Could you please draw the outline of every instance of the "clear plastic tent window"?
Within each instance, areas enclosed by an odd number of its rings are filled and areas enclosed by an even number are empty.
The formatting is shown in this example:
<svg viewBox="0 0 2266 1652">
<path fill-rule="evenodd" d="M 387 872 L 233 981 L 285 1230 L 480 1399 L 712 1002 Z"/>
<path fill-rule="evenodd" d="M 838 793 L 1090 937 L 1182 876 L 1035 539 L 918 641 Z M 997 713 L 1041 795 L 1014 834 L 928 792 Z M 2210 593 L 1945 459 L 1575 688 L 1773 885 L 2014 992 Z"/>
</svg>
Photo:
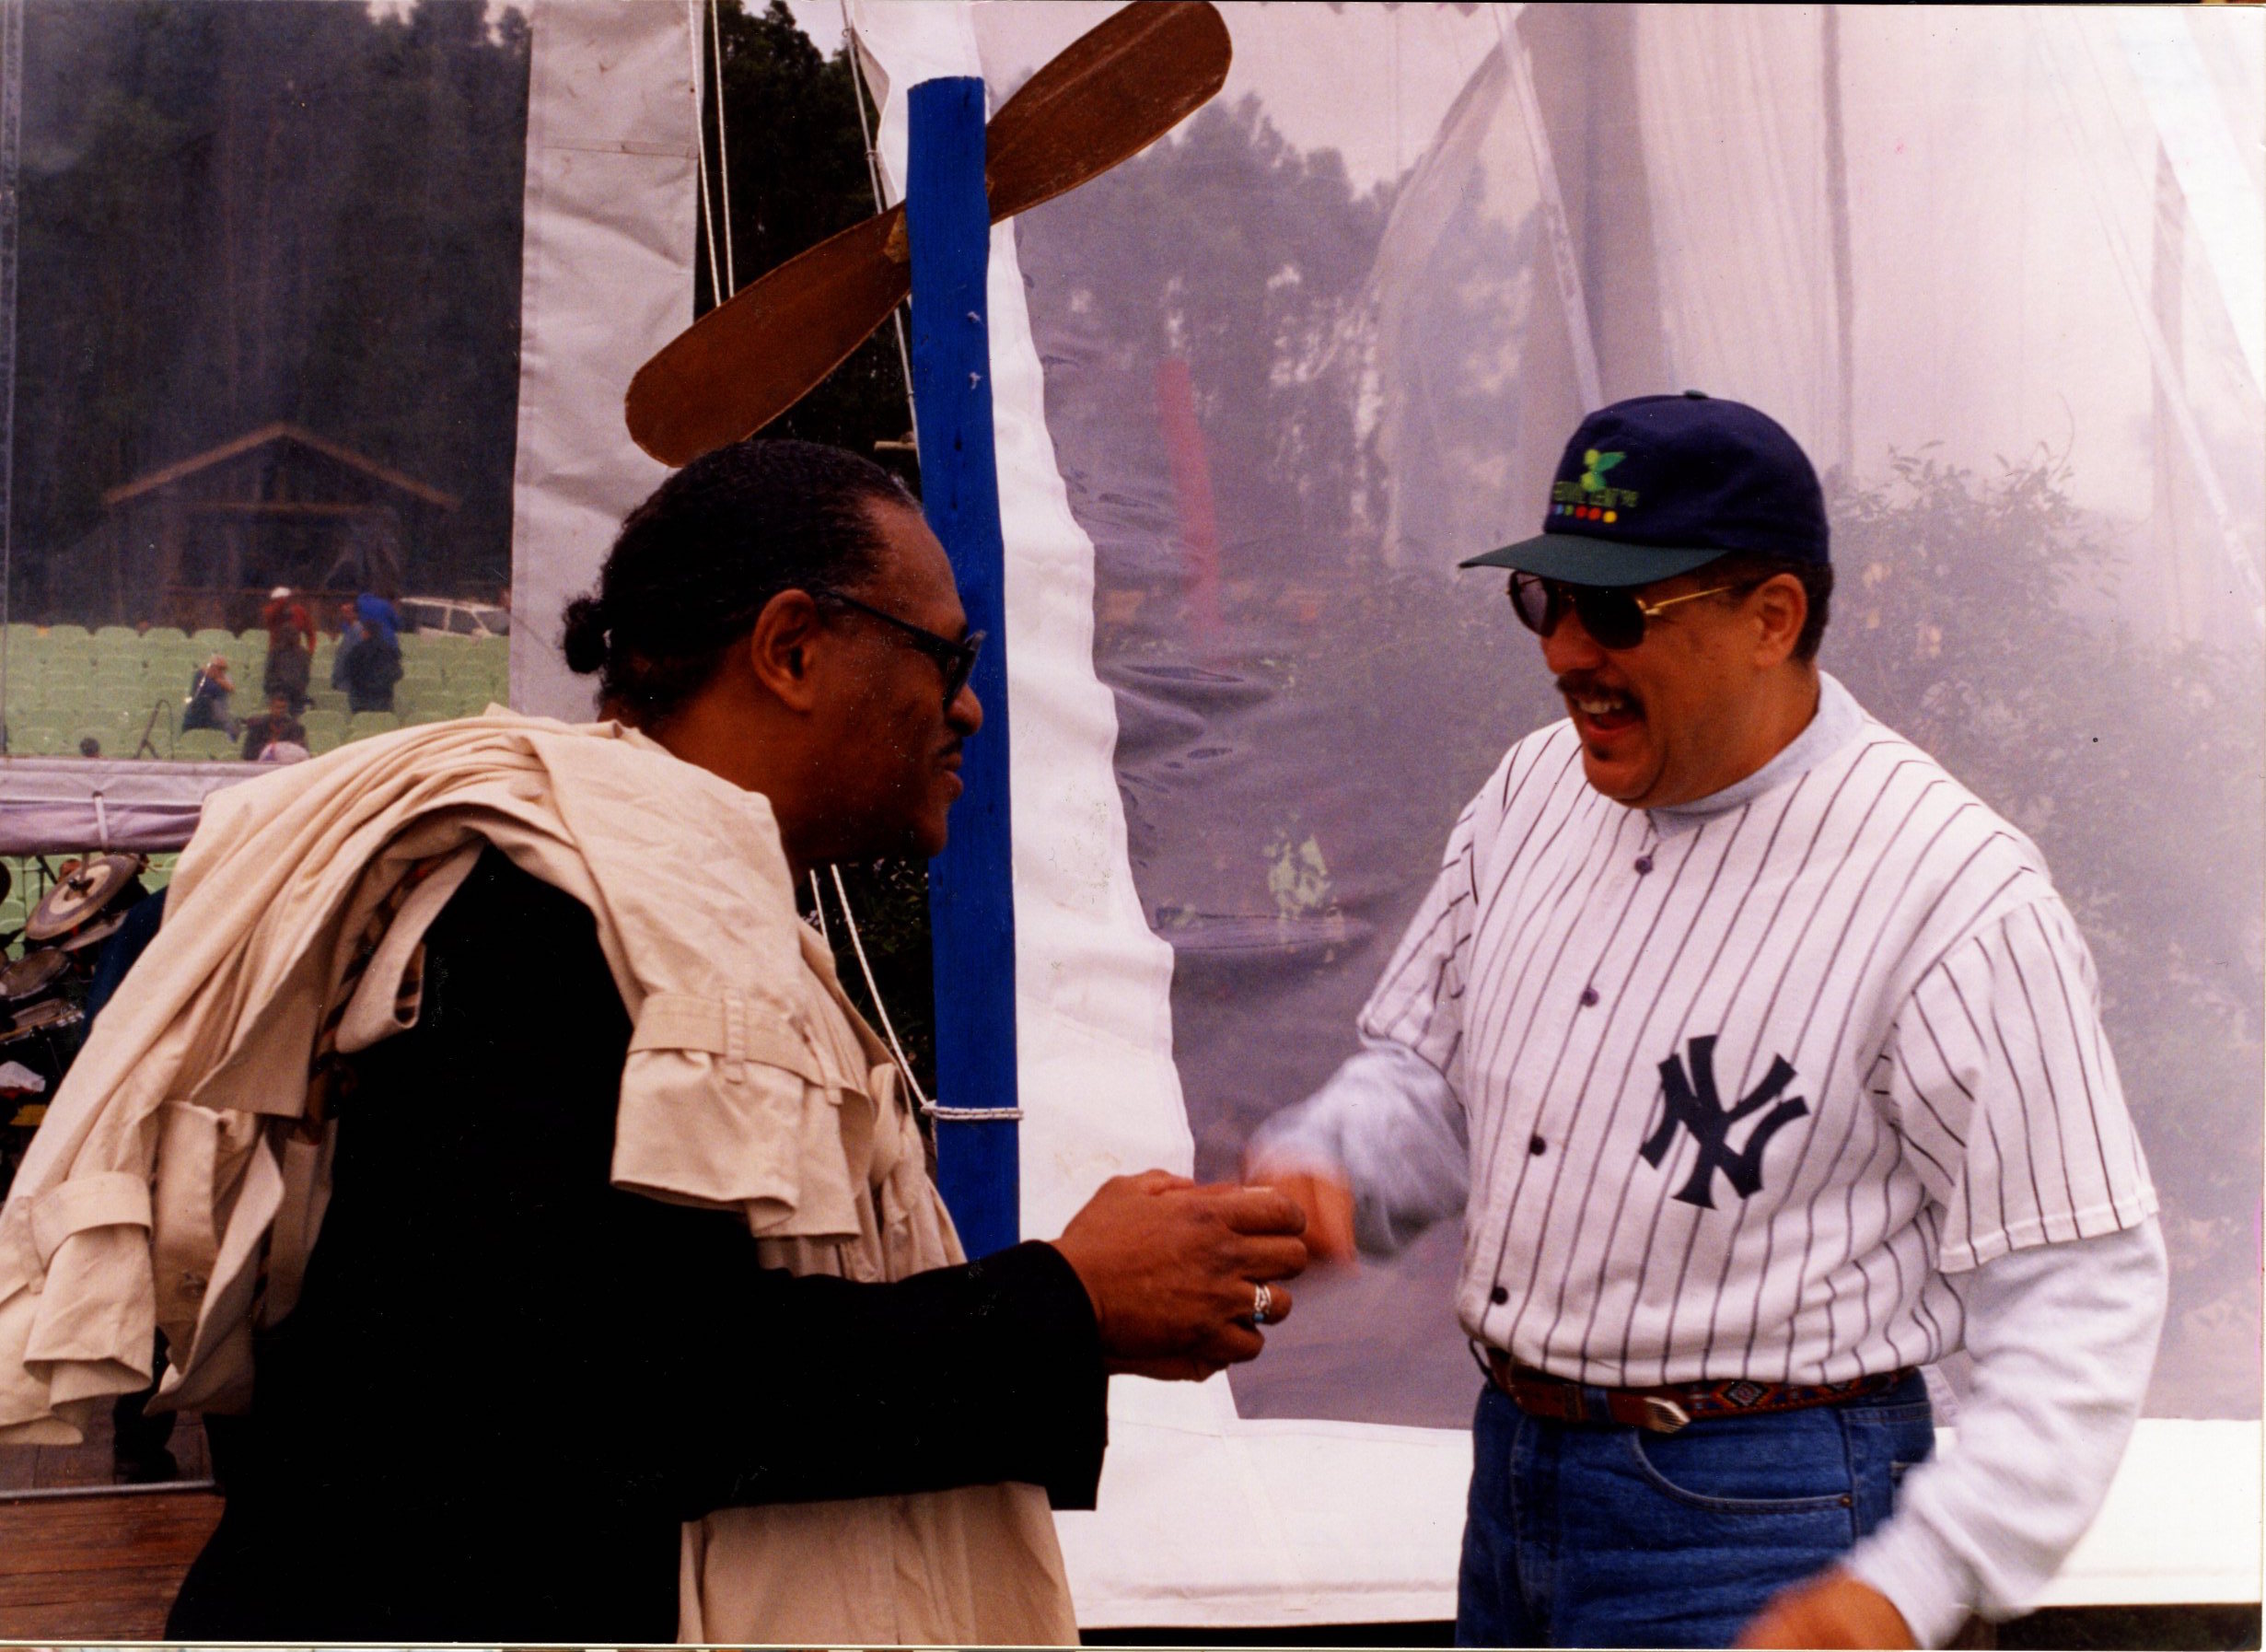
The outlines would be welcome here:
<svg viewBox="0 0 2266 1652">
<path fill-rule="evenodd" d="M 1182 1156 L 1200 1176 L 1230 1176 L 1255 1124 L 1306 1094 L 1356 1046 L 1353 1018 L 1427 884 L 1451 821 L 1511 740 L 1563 714 L 1495 575 L 1454 573 L 1456 560 L 1538 530 L 1559 449 L 1585 407 L 1693 387 L 1759 404 L 1791 428 L 1830 482 L 1838 577 L 1823 664 L 2041 845 L 2098 960 L 2109 1030 L 2162 1197 L 2174 1271 L 2171 1315 L 2139 1445 L 2062 1599 L 2256 1599 L 2254 1474 L 2213 1468 L 2202 1527 L 2170 1518 L 2157 1494 L 2202 1463 L 2255 1458 L 2260 1381 L 2262 611 L 2265 37 L 2257 18 L 2198 12 L 1749 7 L 1226 6 L 1237 64 L 1223 97 L 1144 156 L 999 232 L 994 311 L 1016 634 L 1018 899 L 1025 924 L 1026 1229 L 1064 1214 L 1093 1169 Z M 1477 1381 L 1448 1303 L 1459 1238 L 1448 1223 L 1390 1264 L 1303 1286 L 1298 1313 L 1214 1410 L 1130 1390 L 1100 1515 L 1064 1526 L 1082 1592 L 1123 1623 L 1267 1616 L 1257 1577 L 1284 1578 L 1305 1610 L 1374 1616 L 1445 1599 L 1462 1468 L 1424 1445 L 1465 1425 Z M 997 101 L 1092 22 L 1091 7 L 850 8 L 889 96 L 882 140 L 901 180 L 903 86 L 981 67 Z M 1169 1545 L 1201 1581 L 1107 1550 L 1107 1539 L 1176 1507 L 1165 1486 L 1246 1512 L 1208 1525 L 1234 1562 Z M 1177 1427 L 1233 1442 L 1227 1467 L 1158 1442 Z M 1048 1124 L 1047 1085 L 1081 1097 L 1077 1120 Z M 1375 1517 L 1331 1516 L 1356 1481 Z M 996 292 L 1014 282 L 1028 333 Z"/>
<path fill-rule="evenodd" d="M 1118 708 L 1116 768 L 1144 913 L 1173 949 L 1172 1042 L 1203 1175 L 1229 1175 L 1255 1123 L 1313 1088 L 1354 1046 L 1353 1018 L 1431 876 L 1448 825 L 1512 739 L 1562 713 L 1492 574 L 1452 572 L 1459 558 L 1537 530 L 1561 445 L 1587 404 L 1687 387 L 1751 401 L 1784 422 L 1831 480 L 1838 584 L 1823 660 L 1879 718 L 1917 739 L 2044 848 L 2099 960 L 2110 1030 L 2166 1203 L 2179 1273 L 2152 1410 L 2166 1416 L 2258 1416 L 2260 524 L 2259 30 L 2200 16 L 2013 11 L 1964 17 L 1867 8 L 1412 8 L 1275 17 L 1231 7 L 1238 78 L 1170 141 L 1019 223 L 1017 247 L 1068 502 L 1096 547 L 1095 663 Z M 1458 1244 L 1449 1231 L 1355 1285 L 1319 1288 L 1234 1387 L 1245 1413 L 1453 1425 L 1468 1415 L 1472 1370 L 1446 1308 Z M 1018 6 L 978 9 L 974 24 L 994 84 L 1010 87 L 1079 19 Z"/>
<path fill-rule="evenodd" d="M 494 604 L 510 585 L 531 26 L 526 8 L 476 4 L 90 6 L 33 2 L 10 8 L 0 116 L 7 139 L 14 440 L 0 685 L 10 755 L 215 761 L 254 756 L 277 692 L 314 751 L 400 724 L 462 715 L 504 695 L 507 643 L 397 611 L 391 623 L 350 612 L 359 599 Z"/>
</svg>

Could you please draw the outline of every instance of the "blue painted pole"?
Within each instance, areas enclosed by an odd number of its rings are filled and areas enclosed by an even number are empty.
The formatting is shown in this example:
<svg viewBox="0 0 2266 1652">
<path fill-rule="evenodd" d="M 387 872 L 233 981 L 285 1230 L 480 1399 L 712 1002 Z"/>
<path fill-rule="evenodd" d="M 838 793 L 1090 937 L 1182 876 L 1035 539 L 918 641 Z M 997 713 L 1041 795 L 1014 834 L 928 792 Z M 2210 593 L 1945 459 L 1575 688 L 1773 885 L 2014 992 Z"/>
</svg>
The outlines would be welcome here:
<svg viewBox="0 0 2266 1652">
<path fill-rule="evenodd" d="M 1003 541 L 994 450 L 986 285 L 991 219 L 984 184 L 984 84 L 975 77 L 927 80 L 910 89 L 907 226 L 912 255 L 912 369 L 924 510 L 952 563 L 970 628 L 988 633 L 971 683 L 984 709 L 984 727 L 966 748 L 962 775 L 966 790 L 952 811 L 948 846 L 929 867 L 932 948 L 935 982 L 938 1182 L 969 1255 L 981 1256 L 1014 1244 L 1019 1237 L 1018 1132 L 1013 1118 L 954 1118 L 953 1111 L 1012 1111 L 1018 1103 Z"/>
</svg>

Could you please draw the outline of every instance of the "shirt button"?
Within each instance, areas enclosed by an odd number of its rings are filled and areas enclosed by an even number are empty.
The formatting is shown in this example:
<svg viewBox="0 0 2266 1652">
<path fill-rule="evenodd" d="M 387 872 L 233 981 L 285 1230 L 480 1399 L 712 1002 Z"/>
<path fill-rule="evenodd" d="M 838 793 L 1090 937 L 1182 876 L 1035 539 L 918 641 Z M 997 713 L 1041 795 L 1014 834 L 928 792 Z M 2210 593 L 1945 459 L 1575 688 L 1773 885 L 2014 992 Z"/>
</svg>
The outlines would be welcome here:
<svg viewBox="0 0 2266 1652">
<path fill-rule="evenodd" d="M 1596 1006 L 1599 1001 L 1599 994 L 1594 986 L 1586 986 L 1580 995 L 1580 1004 L 1586 1007 Z"/>
<path fill-rule="evenodd" d="M 1543 1137 L 1537 1134 L 1530 1137 L 1528 1147 L 1530 1155 L 1539 1157 L 1545 1153 L 1547 1145 Z"/>
<path fill-rule="evenodd" d="M 1640 876 L 1647 874 L 1653 869 L 1653 861 L 1651 856 L 1647 855 L 1640 857 L 1634 862 L 1634 870 Z"/>
<path fill-rule="evenodd" d="M 1507 1287 L 1498 1285 L 1490 1292 L 1490 1302 L 1495 1305 L 1502 1305 L 1507 1302 L 1509 1295 Z"/>
</svg>

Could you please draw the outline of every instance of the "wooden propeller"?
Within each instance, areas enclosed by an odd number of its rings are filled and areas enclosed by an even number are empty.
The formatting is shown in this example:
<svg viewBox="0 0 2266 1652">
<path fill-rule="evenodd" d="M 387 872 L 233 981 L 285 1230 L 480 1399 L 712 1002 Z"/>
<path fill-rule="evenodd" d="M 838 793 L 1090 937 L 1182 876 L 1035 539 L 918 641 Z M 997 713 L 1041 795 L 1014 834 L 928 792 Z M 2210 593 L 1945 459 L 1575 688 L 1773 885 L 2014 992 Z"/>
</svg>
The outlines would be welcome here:
<svg viewBox="0 0 2266 1652">
<path fill-rule="evenodd" d="M 816 386 L 877 329 L 910 291 L 911 262 L 901 205 L 822 241 L 747 285 L 657 353 L 633 378 L 624 401 L 628 431 L 640 448 L 673 467 L 759 430 Z M 1125 6 L 1053 58 L 997 111 L 986 127 L 986 182 L 993 222 L 996 222 L 1077 186 L 1156 141 L 1221 89 L 1229 67 L 1232 45 L 1221 17 L 1206 0 L 1155 0 Z"/>
</svg>

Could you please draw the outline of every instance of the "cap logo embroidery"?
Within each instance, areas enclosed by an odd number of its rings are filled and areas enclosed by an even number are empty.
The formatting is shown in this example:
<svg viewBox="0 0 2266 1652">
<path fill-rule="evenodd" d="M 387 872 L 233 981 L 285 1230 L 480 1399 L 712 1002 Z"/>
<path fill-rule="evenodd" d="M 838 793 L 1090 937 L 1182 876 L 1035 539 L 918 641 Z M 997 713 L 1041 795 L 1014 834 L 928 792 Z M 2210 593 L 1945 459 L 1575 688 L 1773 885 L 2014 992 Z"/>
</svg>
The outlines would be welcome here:
<svg viewBox="0 0 2266 1652">
<path fill-rule="evenodd" d="M 1586 520 L 1617 521 L 1619 511 L 1634 507 L 1639 498 L 1635 491 L 1608 486 L 1603 475 L 1621 462 L 1627 455 L 1621 451 L 1603 452 L 1593 448 L 1584 451 L 1584 470 L 1577 482 L 1557 482 L 1552 486 L 1553 516 L 1571 516 Z"/>
</svg>

